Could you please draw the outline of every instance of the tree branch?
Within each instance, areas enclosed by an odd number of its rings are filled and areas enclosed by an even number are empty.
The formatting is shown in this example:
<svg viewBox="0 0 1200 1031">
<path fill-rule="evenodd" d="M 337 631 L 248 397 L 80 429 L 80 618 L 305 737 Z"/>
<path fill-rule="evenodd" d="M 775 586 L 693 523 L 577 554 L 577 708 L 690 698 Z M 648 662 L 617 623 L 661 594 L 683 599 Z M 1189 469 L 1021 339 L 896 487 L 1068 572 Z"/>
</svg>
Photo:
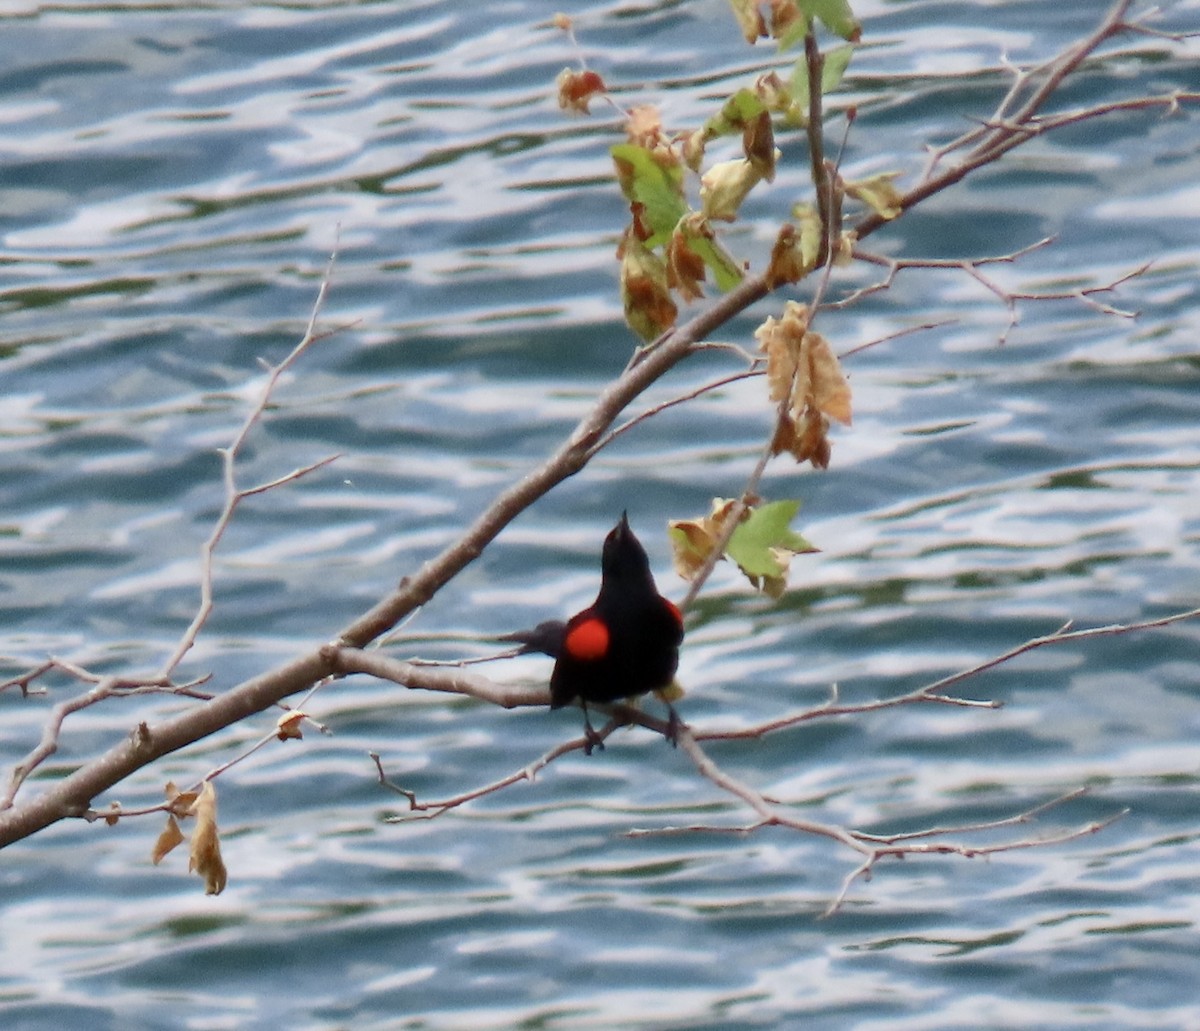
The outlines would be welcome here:
<svg viewBox="0 0 1200 1031">
<path fill-rule="evenodd" d="M 753 275 L 686 323 L 665 333 L 654 345 L 638 350 L 626 371 L 604 389 L 571 434 L 551 456 L 498 496 L 455 542 L 400 582 L 400 587 L 342 630 L 334 647 L 314 647 L 289 662 L 227 690 L 185 712 L 154 725 L 141 724 L 101 757 L 90 761 L 31 800 L 0 811 L 0 848 L 61 819 L 87 814 L 93 798 L 148 763 L 236 723 L 343 670 L 343 664 L 360 661 L 354 652 L 388 632 L 479 556 L 504 527 L 549 490 L 581 470 L 616 419 L 641 393 L 697 349 L 712 332 L 771 292 L 764 275 Z M 905 211 L 1031 138 L 1044 129 L 1034 121 L 1041 107 L 1073 69 L 1106 40 L 1133 26 L 1124 21 L 1128 0 L 1117 3 L 1094 31 L 1054 59 L 1022 75 L 986 125 L 956 143 L 957 148 L 976 144 L 958 164 L 921 182 L 902 197 Z M 249 493 L 238 489 L 233 474 L 237 453 L 262 411 L 253 409 L 223 457 L 227 502 L 205 546 L 200 605 L 192 622 L 161 669 L 169 676 L 182 662 L 208 618 L 212 603 L 212 553 L 237 504 Z M 330 281 L 326 274 L 304 338 L 268 378 L 264 391 L 320 336 L 314 329 Z M 880 215 L 862 217 L 853 227 L 861 241 L 887 223 Z M 319 467 L 319 463 L 249 491 L 261 491 Z M 829 181 L 829 169 L 823 159 L 817 181 Z M 828 211 L 824 231 L 828 235 L 835 212 Z M 412 678 L 421 667 L 413 666 L 404 676 Z M 819 102 L 819 87 L 809 92 Z M 818 204 L 826 192 L 818 189 Z"/>
</svg>

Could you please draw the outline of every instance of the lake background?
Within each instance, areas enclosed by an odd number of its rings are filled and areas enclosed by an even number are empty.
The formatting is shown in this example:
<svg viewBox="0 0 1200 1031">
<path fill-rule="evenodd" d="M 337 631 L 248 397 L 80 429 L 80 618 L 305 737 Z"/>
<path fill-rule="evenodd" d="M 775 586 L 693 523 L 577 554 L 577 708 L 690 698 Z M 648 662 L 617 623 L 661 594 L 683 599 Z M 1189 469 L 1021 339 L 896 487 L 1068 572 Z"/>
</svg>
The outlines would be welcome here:
<svg viewBox="0 0 1200 1031">
<path fill-rule="evenodd" d="M 261 386 L 260 360 L 279 361 L 303 332 L 331 249 L 339 251 L 325 323 L 358 323 L 312 348 L 287 379 L 239 467 L 247 485 L 336 452 L 330 469 L 244 505 L 220 548 L 216 611 L 185 667 L 222 690 L 325 640 L 441 547 L 560 440 L 629 357 L 612 254 L 626 215 L 606 152 L 620 128 L 600 102 L 589 120 L 559 113 L 553 78 L 580 57 L 539 3 L 38 4 L 0 4 L 0 652 L 6 677 L 54 653 L 104 672 L 158 667 L 196 608 L 198 550 L 221 504 L 219 459 Z M 526 783 L 428 822 L 388 823 L 404 803 L 378 786 L 368 751 L 422 798 L 446 797 L 520 768 L 578 730 L 578 712 L 505 711 L 353 678 L 320 691 L 308 709 L 333 732 L 266 748 L 218 781 L 228 890 L 208 898 L 180 852 L 150 866 L 160 818 L 56 826 L 0 854 L 0 1024 L 9 1029 L 301 1028 L 1200 1027 L 1200 622 L 1040 651 L 965 685 L 965 693 L 1004 702 L 1000 711 L 915 706 L 711 748 L 727 768 L 811 818 L 885 831 L 1003 818 L 1085 784 L 1092 792 L 1017 834 L 1051 834 L 1131 809 L 1093 838 L 981 860 L 946 857 L 883 863 L 832 919 L 818 919 L 856 860 L 833 844 L 784 832 L 628 838 L 629 830 L 751 819 L 651 733 L 621 731 L 601 755 L 567 757 Z M 795 523 L 822 551 L 794 561 L 789 594 L 773 603 L 722 567 L 691 614 L 681 668 L 684 716 L 700 729 L 744 725 L 823 702 L 834 682 L 853 701 L 901 693 L 1059 627 L 1153 618 L 1200 605 L 1200 146 L 1195 113 L 1115 115 L 1033 143 L 871 237 L 869 249 L 904 257 L 969 258 L 1009 253 L 1054 233 L 1055 245 L 988 272 L 1011 289 L 1048 292 L 1106 283 L 1150 260 L 1150 271 L 1100 299 L 1142 314 L 1132 322 L 1072 301 L 1025 303 L 1003 346 L 1007 309 L 962 271 L 917 271 L 819 325 L 839 351 L 923 323 L 947 322 L 850 358 L 856 423 L 837 431 L 827 473 L 774 462 L 762 492 L 805 502 Z M 761 381 L 747 381 L 647 421 L 525 514 L 403 630 L 395 655 L 483 655 L 489 636 L 580 608 L 594 597 L 601 537 L 626 507 L 666 593 L 678 598 L 664 527 L 740 490 L 772 422 Z M 944 142 L 990 111 L 1009 84 L 1001 62 L 1041 60 L 1091 28 L 1101 3 L 856 3 L 866 34 L 838 100 L 861 108 L 843 160 L 848 175 L 923 168 L 925 142 Z M 725 2 L 570 4 L 583 54 L 625 104 L 657 102 L 669 127 L 698 126 L 730 92 L 781 60 L 741 42 Z M 1130 36 L 1070 81 L 1063 102 L 1080 105 L 1200 86 L 1200 46 Z M 128 806 L 157 802 L 167 779 L 190 784 L 271 730 L 266 714 L 144 770 L 111 796 Z M 60 776 L 180 700 L 115 701 L 74 717 L 39 780 Z M 725 238 L 732 252 L 758 263 L 806 181 L 803 139 L 784 133 L 782 173 Z M 0 756 L 6 771 L 37 742 L 48 707 L 79 687 L 50 678 L 46 697 L 0 693 Z M 678 368 L 644 400 L 671 398 L 737 367 L 717 352 Z M 550 662 L 534 658 L 483 668 L 502 680 L 546 679 Z M 744 347 L 786 290 L 722 330 Z M 1196 30 L 1200 3 L 1166 3 L 1160 27 Z M 838 272 L 836 290 L 872 282 L 870 269 Z"/>
</svg>

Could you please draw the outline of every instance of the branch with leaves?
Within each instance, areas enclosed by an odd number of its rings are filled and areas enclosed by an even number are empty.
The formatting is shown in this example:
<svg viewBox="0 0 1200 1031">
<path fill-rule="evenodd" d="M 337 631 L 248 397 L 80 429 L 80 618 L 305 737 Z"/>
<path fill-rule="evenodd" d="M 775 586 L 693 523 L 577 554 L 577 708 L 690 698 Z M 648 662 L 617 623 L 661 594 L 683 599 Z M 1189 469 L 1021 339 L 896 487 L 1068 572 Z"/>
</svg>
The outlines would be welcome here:
<svg viewBox="0 0 1200 1031">
<path fill-rule="evenodd" d="M 737 498 L 719 500 L 707 516 L 675 521 L 671 531 L 678 567 L 691 581 L 687 603 L 697 596 L 717 562 L 728 556 L 768 595 L 784 590 L 788 557 L 811 547 L 791 526 L 798 502 L 758 496 L 768 462 L 784 452 L 820 468 L 831 460 L 830 421 L 851 424 L 851 396 L 834 346 L 812 327 L 825 309 L 851 304 L 867 291 L 836 296 L 836 270 L 856 260 L 887 267 L 888 283 L 901 269 L 937 263 L 880 258 L 861 249 L 860 242 L 976 170 L 1053 129 L 1128 109 L 1172 111 L 1197 99 L 1194 94 L 1136 97 L 1076 110 L 1044 113 L 1065 79 L 1112 38 L 1153 31 L 1127 18 L 1128 0 L 1116 3 L 1088 36 L 1045 63 L 1015 71 L 1010 90 L 978 127 L 937 149 L 916 185 L 901 192 L 894 174 L 847 180 L 826 142 L 827 100 L 851 62 L 862 29 L 844 0 L 772 0 L 769 23 L 754 0 L 732 0 L 737 20 L 749 42 L 771 35 L 783 51 L 803 46 L 790 74 L 768 73 L 734 94 L 698 129 L 670 134 L 650 106 L 624 112 L 626 140 L 611 147 L 617 183 L 630 205 L 619 254 L 621 287 L 628 324 L 645 341 L 554 453 L 504 490 L 448 548 L 400 581 L 399 586 L 326 642 L 315 644 L 298 658 L 211 694 L 198 691 L 204 677 L 178 683 L 175 677 L 213 612 L 214 553 L 241 503 L 322 469 L 335 455 L 250 488 L 237 486 L 237 459 L 283 377 L 322 336 L 317 324 L 331 279 L 327 271 L 303 338 L 282 362 L 266 371 L 262 392 L 222 457 L 224 506 L 202 548 L 197 612 L 157 672 L 145 678 L 100 676 L 64 660 L 43 661 L 1 686 L 27 697 L 53 673 L 88 685 L 86 692 L 53 707 L 38 745 L 15 767 L 0 805 L 0 848 L 68 817 L 113 822 L 136 815 L 167 813 L 168 826 L 154 851 L 159 860 L 182 839 L 178 819 L 195 817 L 191 862 L 214 892 L 226 882 L 216 827 L 215 781 L 228 767 L 276 741 L 295 738 L 311 716 L 283 700 L 352 675 L 367 675 L 419 689 L 459 694 L 504 707 L 546 705 L 547 690 L 500 684 L 463 668 L 400 661 L 371 648 L 475 560 L 515 517 L 585 465 L 619 434 L 643 425 L 666 404 L 617 424 L 641 394 L 691 356 L 717 348 L 714 334 L 749 307 L 783 287 L 814 280 L 807 304 L 790 301 L 758 330 L 759 354 L 727 344 L 746 368 L 717 382 L 762 375 L 773 424 Z M 994 704 L 949 696 L 948 687 L 987 668 L 980 667 L 908 695 L 851 706 L 837 701 L 736 732 L 683 728 L 678 741 L 703 776 L 756 811 L 761 825 L 778 824 L 833 839 L 861 856 L 843 891 L 885 856 L 939 852 L 969 855 L 984 852 L 945 839 L 978 827 L 940 829 L 884 839 L 859 831 L 794 819 L 781 805 L 727 774 L 700 744 L 783 731 L 813 719 L 852 715 L 921 702 L 985 708 Z M 256 744 L 183 791 L 170 784 L 164 803 L 135 810 L 97 806 L 94 800 L 139 769 L 275 705 L 285 711 Z M 160 722 L 141 721 L 108 750 L 30 797 L 27 779 L 57 748 L 67 720 L 82 709 L 137 691 L 193 698 L 197 704 Z M 776 131 L 798 131 L 807 142 L 811 197 L 793 205 L 758 273 L 727 248 L 716 225 L 736 220 L 750 191 L 770 189 L 777 166 Z M 437 803 L 421 802 L 401 787 L 414 812 L 428 818 L 517 783 L 588 743 L 580 739 L 564 743 L 510 776 Z M 599 74 L 585 69 L 559 76 L 559 98 L 565 109 L 585 111 L 594 97 L 611 99 Z M 1009 257 L 952 263 L 995 293 L 1014 312 L 1016 301 L 1054 295 L 1004 290 L 979 271 L 990 261 L 1013 260 Z M 667 734 L 668 723 L 626 705 L 614 705 L 600 739 L 629 723 Z M 1067 631 L 1028 643 L 991 665 L 1043 644 L 1150 627 L 1132 624 L 1119 630 Z M 742 157 L 705 164 L 712 143 L 740 136 Z M 1071 291 L 1083 302 L 1123 281 Z M 842 215 L 848 200 L 866 207 L 852 222 Z M 822 29 L 844 41 L 822 50 Z M 681 320 L 680 307 L 704 301 L 693 315 Z M 1044 805 L 1009 819 L 1022 822 L 1042 813 Z M 1089 824 L 1053 841 L 1099 829 Z M 704 300 L 710 277 L 720 296 Z M 1034 841 L 1022 838 L 1004 847 L 1028 847 Z M 382 760 L 375 758 L 378 777 L 387 783 Z M 867 345 L 843 348 L 843 358 Z"/>
</svg>

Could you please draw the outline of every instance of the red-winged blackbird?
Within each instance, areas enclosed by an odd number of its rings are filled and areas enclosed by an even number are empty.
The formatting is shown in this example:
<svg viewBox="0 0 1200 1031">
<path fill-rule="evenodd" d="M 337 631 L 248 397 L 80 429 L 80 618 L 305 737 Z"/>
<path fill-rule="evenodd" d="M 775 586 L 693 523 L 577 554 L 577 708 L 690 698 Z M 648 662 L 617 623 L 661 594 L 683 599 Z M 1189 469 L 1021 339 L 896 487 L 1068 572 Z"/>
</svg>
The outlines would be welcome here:
<svg viewBox="0 0 1200 1031">
<path fill-rule="evenodd" d="M 589 741 L 598 739 L 587 715 L 587 702 L 609 702 L 668 687 L 672 682 L 678 665 L 678 649 L 683 637 L 682 617 L 677 607 L 658 593 L 646 552 L 634 534 L 625 514 L 605 539 L 601 559 L 602 579 L 599 593 L 594 603 L 565 622 L 547 620 L 531 630 L 510 635 L 504 639 L 522 642 L 525 651 L 539 651 L 556 659 L 551 681 L 551 709 L 558 709 L 579 698 L 583 708 Z M 678 719 L 671 708 L 672 728 Z"/>
</svg>

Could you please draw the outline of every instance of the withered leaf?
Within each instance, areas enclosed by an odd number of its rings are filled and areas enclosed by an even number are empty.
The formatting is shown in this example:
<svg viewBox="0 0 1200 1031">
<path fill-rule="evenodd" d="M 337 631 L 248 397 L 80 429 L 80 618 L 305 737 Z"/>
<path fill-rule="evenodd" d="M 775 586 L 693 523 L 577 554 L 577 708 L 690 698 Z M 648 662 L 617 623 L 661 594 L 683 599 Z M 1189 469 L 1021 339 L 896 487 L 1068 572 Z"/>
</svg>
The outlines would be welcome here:
<svg viewBox="0 0 1200 1031">
<path fill-rule="evenodd" d="M 798 30 L 802 35 L 807 24 L 807 19 L 802 16 L 795 0 L 769 0 L 770 18 L 770 34 L 773 39 L 781 40 L 788 36 L 790 32 Z"/>
<path fill-rule="evenodd" d="M 689 581 L 695 578 L 708 560 L 718 540 L 722 535 L 731 515 L 735 501 L 731 499 L 714 498 L 709 516 L 688 520 L 672 520 L 669 524 L 669 539 L 671 544 L 673 561 L 676 571 L 682 578 Z"/>
<path fill-rule="evenodd" d="M 201 791 L 191 809 L 191 814 L 198 820 L 192 836 L 189 863 L 189 872 L 196 872 L 205 879 L 206 894 L 220 894 L 226 886 L 227 872 L 221 856 L 217 818 L 216 793 L 211 781 L 205 781 Z"/>
<path fill-rule="evenodd" d="M 762 178 L 762 172 L 746 158 L 714 164 L 701 178 L 701 197 L 703 214 L 710 219 L 734 222 L 741 205 L 750 191 Z"/>
<path fill-rule="evenodd" d="M 851 391 L 832 348 L 822 335 L 808 328 L 808 310 L 804 305 L 789 301 L 780 320 L 769 316 L 754 334 L 767 358 L 767 376 L 770 399 L 782 405 L 771 447 L 773 454 L 790 453 L 800 462 L 809 461 L 817 468 L 827 468 L 831 453 L 828 437 L 829 418 L 850 426 L 852 416 Z"/>
<path fill-rule="evenodd" d="M 789 412 L 779 419 L 772 443 L 772 454 L 779 454 L 786 451 L 792 454 L 798 462 L 810 461 L 814 468 L 824 469 L 828 467 L 831 455 L 831 446 L 828 440 L 828 419 L 819 412 L 810 408 L 804 410 L 797 419 Z"/>
<path fill-rule="evenodd" d="M 651 150 L 665 143 L 662 128 L 661 116 L 657 107 L 650 105 L 642 105 L 630 109 L 625 125 L 625 130 L 630 143 Z"/>
<path fill-rule="evenodd" d="M 785 222 L 780 229 L 773 247 L 766 275 L 769 287 L 773 288 L 781 284 L 798 282 L 815 267 L 815 263 L 806 262 L 801 238 L 797 234 L 794 226 Z"/>
<path fill-rule="evenodd" d="M 756 588 L 778 598 L 785 588 L 789 563 L 793 555 L 817 550 L 806 540 L 790 529 L 790 522 L 800 507 L 800 501 L 786 500 L 762 504 L 755 498 L 748 500 L 726 545 L 723 557 L 733 560 Z M 735 500 L 714 498 L 710 515 L 701 518 L 672 521 L 668 526 L 676 569 L 684 578 L 692 581 L 710 557 L 732 518 Z"/>
<path fill-rule="evenodd" d="M 799 447 L 797 456 L 800 461 L 809 460 L 814 468 L 827 469 L 831 456 L 831 445 L 828 439 L 828 420 L 820 413 L 808 408 L 803 416 L 799 438 Z"/>
<path fill-rule="evenodd" d="M 767 182 L 773 182 L 775 176 L 776 160 L 779 153 L 776 149 L 770 113 L 764 110 L 747 123 L 743 131 L 743 150 L 747 159 Z"/>
<path fill-rule="evenodd" d="M 167 806 L 168 812 L 178 817 L 185 817 L 191 815 L 191 808 L 198 797 L 198 793 L 193 791 L 181 792 L 172 780 L 165 785 L 164 793 L 167 800 Z"/>
<path fill-rule="evenodd" d="M 589 114 L 589 103 L 597 94 L 606 92 L 607 88 L 601 76 L 594 71 L 565 68 L 558 76 L 556 82 L 559 106 L 566 111 L 582 114 Z"/>
<path fill-rule="evenodd" d="M 767 27 L 758 6 L 759 0 L 729 0 L 733 12 L 746 41 L 752 44 L 759 38 L 767 35 Z"/>
<path fill-rule="evenodd" d="M 669 293 L 666 265 L 643 244 L 632 231 L 627 231 L 618 250 L 621 262 L 620 273 L 620 284 L 627 322 L 642 339 L 650 342 L 675 323 L 677 308 Z"/>
<path fill-rule="evenodd" d="M 882 218 L 890 220 L 900 215 L 903 209 L 903 197 L 893 181 L 902 173 L 896 172 L 886 172 L 861 180 L 844 180 L 845 193 L 864 202 L 877 214 Z"/>
<path fill-rule="evenodd" d="M 672 234 L 666 250 L 668 285 L 677 291 L 683 299 L 688 301 L 701 299 L 704 295 L 700 285 L 704 280 L 706 273 L 704 261 L 691 246 L 691 242 L 681 223 Z"/>
<path fill-rule="evenodd" d="M 851 424 L 852 418 L 850 389 L 836 356 L 825 338 L 812 330 L 805 333 L 801 345 L 801 358 L 803 365 L 793 397 L 793 412 L 800 408 L 800 402 L 847 426 Z"/>
<path fill-rule="evenodd" d="M 151 857 L 153 865 L 158 865 L 165 856 L 185 840 L 175 816 L 170 813 L 167 818 L 166 826 L 157 839 L 153 848 Z"/>
<path fill-rule="evenodd" d="M 302 723 L 308 716 L 303 710 L 292 710 L 285 713 L 277 720 L 276 735 L 279 740 L 302 739 Z"/>
<path fill-rule="evenodd" d="M 768 365 L 767 372 L 769 395 L 772 401 L 779 402 L 791 396 L 800 357 L 800 349 L 809 319 L 807 306 L 795 301 L 787 301 L 782 318 L 768 317 L 754 334 L 762 351 L 766 354 Z"/>
</svg>

